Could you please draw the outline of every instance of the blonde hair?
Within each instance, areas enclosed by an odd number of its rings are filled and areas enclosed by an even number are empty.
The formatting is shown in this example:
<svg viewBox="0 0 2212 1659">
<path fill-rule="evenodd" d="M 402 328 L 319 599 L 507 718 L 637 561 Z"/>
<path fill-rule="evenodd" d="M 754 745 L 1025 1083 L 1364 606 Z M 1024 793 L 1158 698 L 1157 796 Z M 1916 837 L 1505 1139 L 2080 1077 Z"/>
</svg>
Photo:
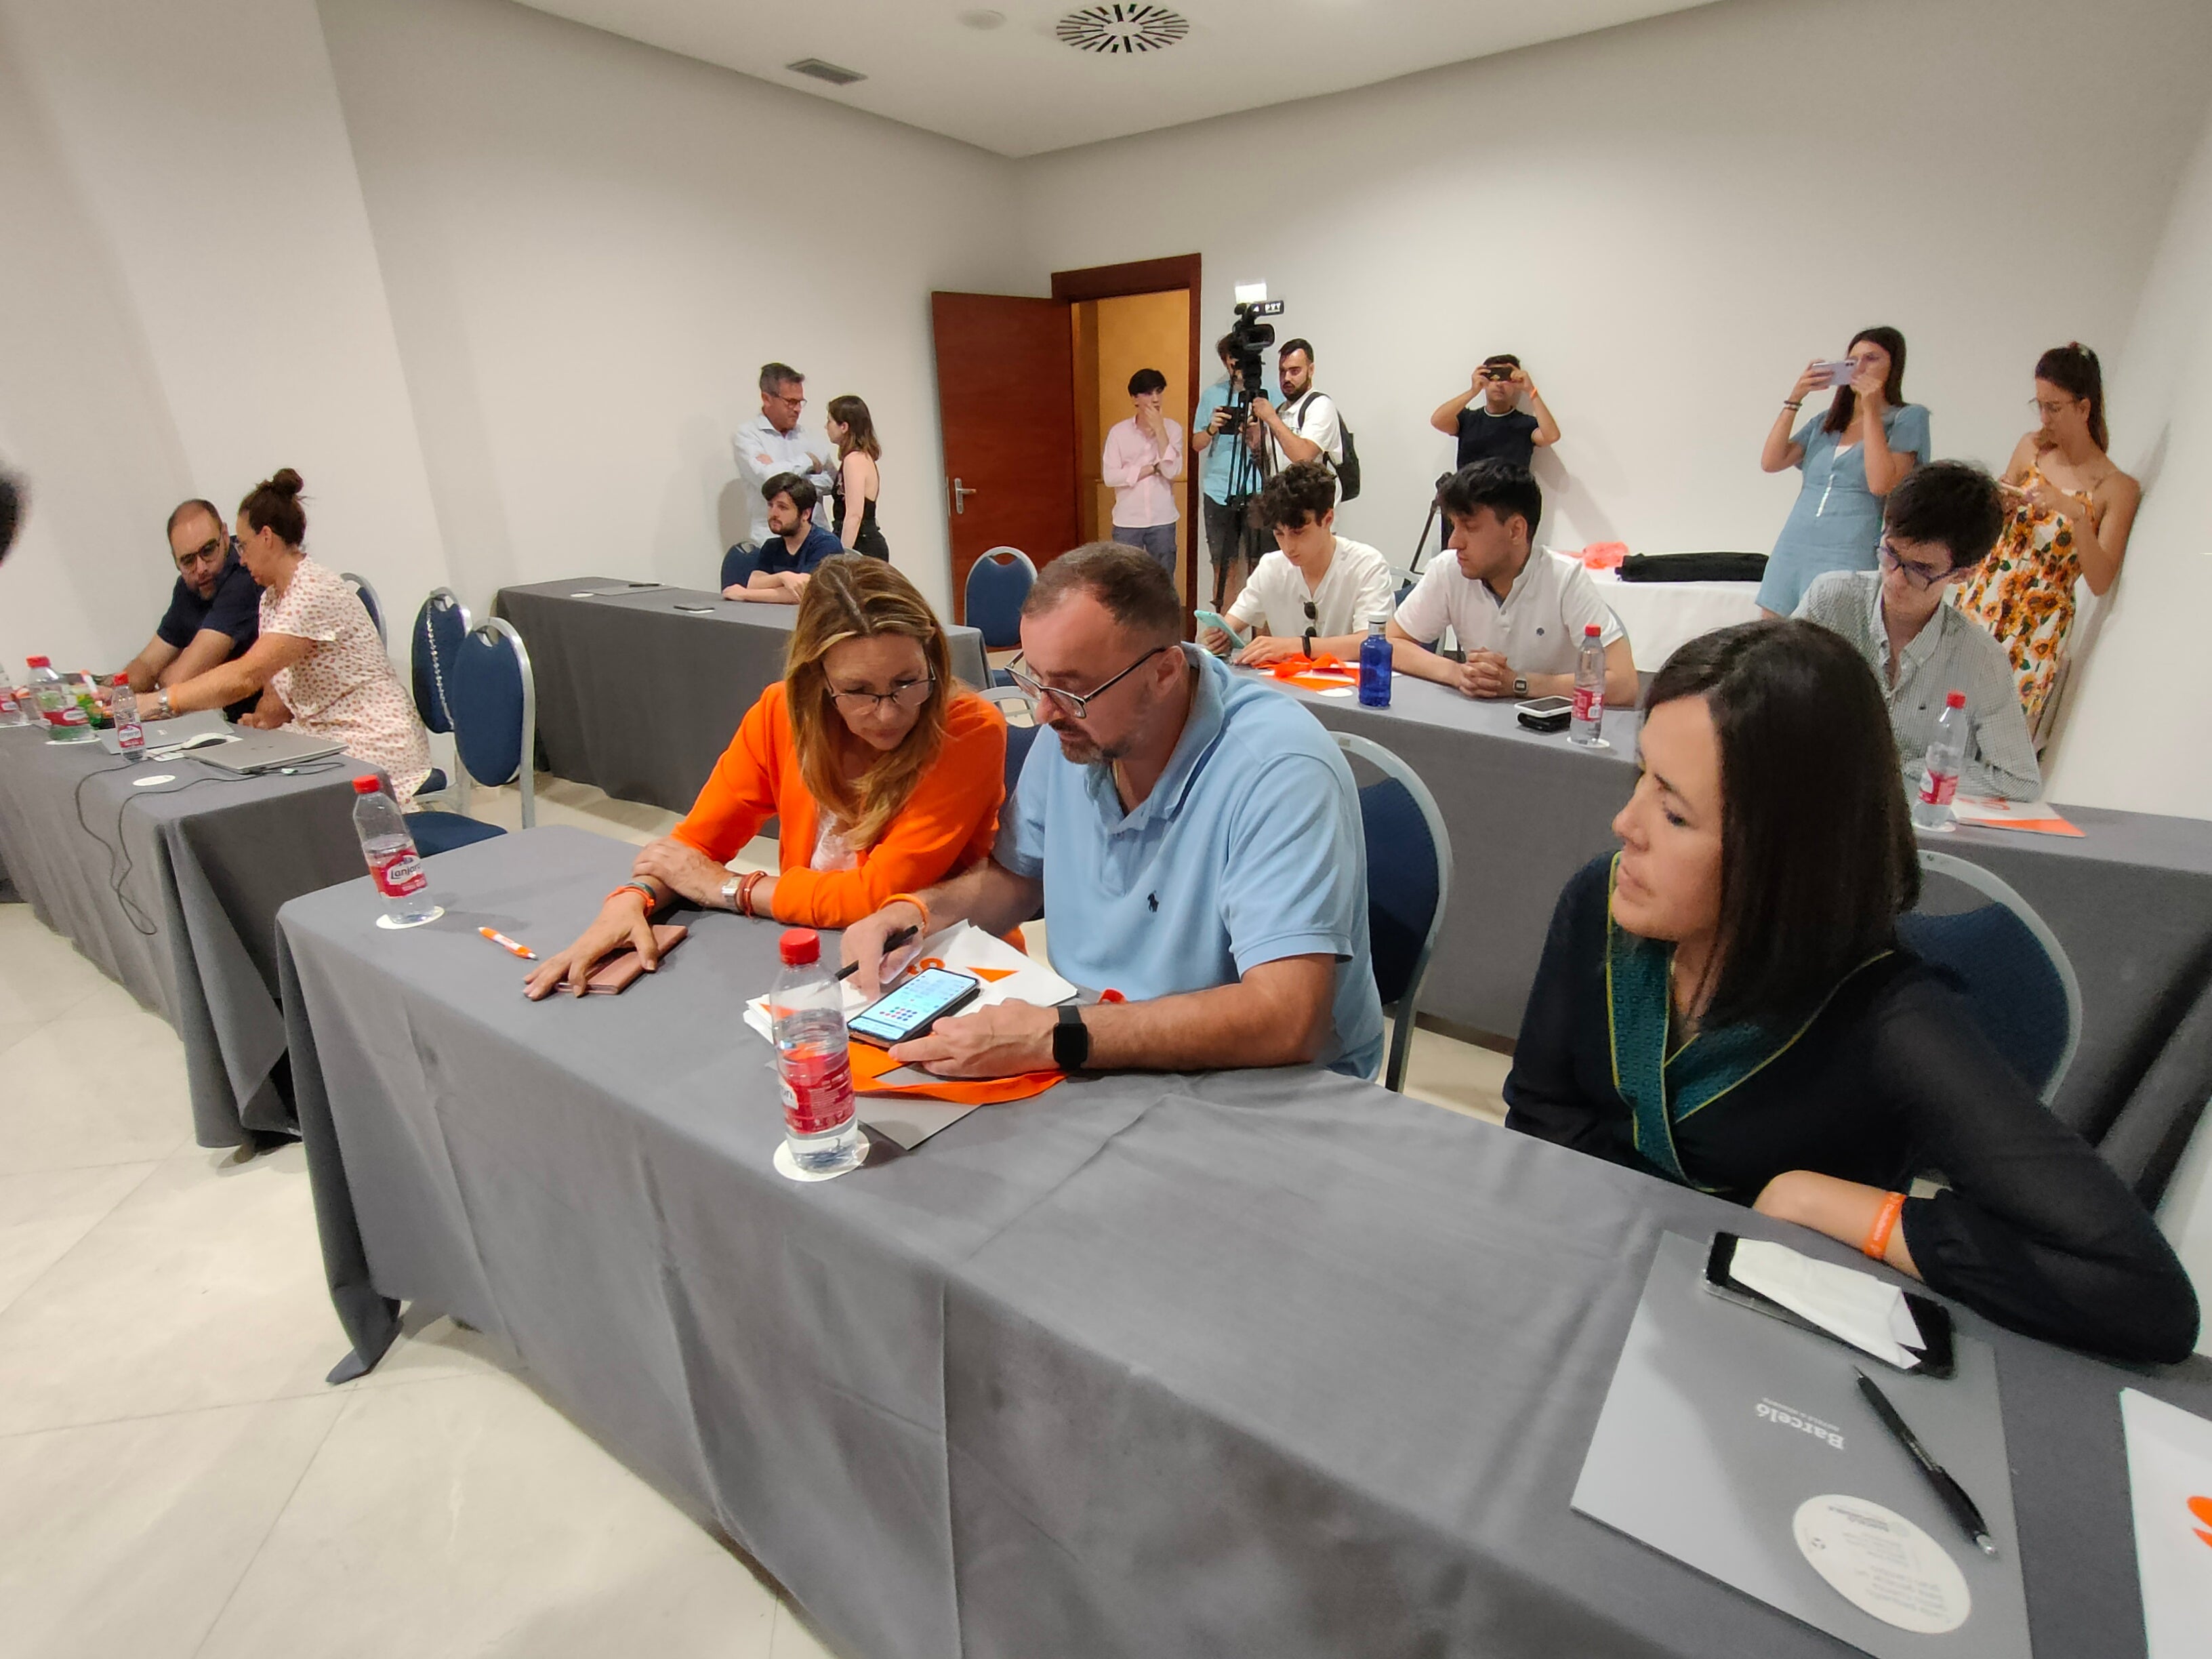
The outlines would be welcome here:
<svg viewBox="0 0 2212 1659">
<path fill-rule="evenodd" d="M 948 727 L 948 708 L 956 693 L 945 631 L 925 599 L 905 575 L 884 561 L 848 553 L 825 559 L 811 575 L 799 603 L 787 653 L 784 684 L 802 780 L 814 799 L 855 848 L 872 846 L 904 805 L 942 750 Z M 905 635 L 921 644 L 933 678 L 931 694 L 908 736 L 895 750 L 878 755 L 858 781 L 848 782 L 839 759 L 845 726 L 836 708 L 823 664 L 829 650 L 844 641 L 888 635 Z"/>
</svg>

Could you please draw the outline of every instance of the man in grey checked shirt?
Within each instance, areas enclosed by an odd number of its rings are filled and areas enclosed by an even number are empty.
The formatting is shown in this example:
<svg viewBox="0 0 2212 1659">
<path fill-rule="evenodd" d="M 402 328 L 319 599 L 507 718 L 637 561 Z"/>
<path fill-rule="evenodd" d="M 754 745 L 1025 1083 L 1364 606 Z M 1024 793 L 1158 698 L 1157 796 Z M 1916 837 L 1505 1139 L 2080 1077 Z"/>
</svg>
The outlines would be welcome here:
<svg viewBox="0 0 2212 1659">
<path fill-rule="evenodd" d="M 1971 735 L 1959 785 L 1961 794 L 2032 801 L 2041 793 L 2042 780 L 2010 664 L 1996 638 L 1945 600 L 1948 586 L 1966 578 L 1995 545 L 2006 514 L 2001 488 L 1985 471 L 1965 462 L 1934 461 L 1917 466 L 1888 494 L 1875 572 L 1832 572 L 1814 581 L 1794 613 L 1841 635 L 1860 652 L 1883 687 L 1905 785 L 1917 788 L 1923 759 L 1949 690 L 1964 692 Z"/>
</svg>

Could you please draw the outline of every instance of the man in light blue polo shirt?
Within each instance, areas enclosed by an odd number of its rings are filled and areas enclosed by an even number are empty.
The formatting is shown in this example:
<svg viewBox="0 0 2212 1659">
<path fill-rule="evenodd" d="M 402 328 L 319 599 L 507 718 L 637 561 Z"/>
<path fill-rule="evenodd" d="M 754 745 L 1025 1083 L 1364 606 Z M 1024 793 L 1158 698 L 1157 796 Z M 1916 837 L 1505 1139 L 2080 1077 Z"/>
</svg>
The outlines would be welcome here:
<svg viewBox="0 0 2212 1659">
<path fill-rule="evenodd" d="M 892 1049 L 892 1057 L 945 1075 L 994 1076 L 1047 1068 L 1200 1070 L 1314 1063 L 1371 1078 L 1382 1055 L 1382 1022 L 1370 960 L 1364 845 L 1355 782 L 1334 742 L 1304 708 L 1181 642 L 1181 607 L 1168 574 L 1142 552 L 1098 543 L 1054 559 L 1039 577 L 1023 611 L 1024 681 L 1055 743 L 1039 737 L 1003 812 L 994 857 L 917 896 L 899 898 L 845 932 L 844 951 L 863 991 L 872 995 L 890 933 L 911 925 L 930 932 L 961 917 L 996 933 L 1044 913 L 1054 968 L 1076 982 L 1127 999 L 1079 1010 L 1012 1002 L 941 1021 L 929 1035 Z"/>
</svg>

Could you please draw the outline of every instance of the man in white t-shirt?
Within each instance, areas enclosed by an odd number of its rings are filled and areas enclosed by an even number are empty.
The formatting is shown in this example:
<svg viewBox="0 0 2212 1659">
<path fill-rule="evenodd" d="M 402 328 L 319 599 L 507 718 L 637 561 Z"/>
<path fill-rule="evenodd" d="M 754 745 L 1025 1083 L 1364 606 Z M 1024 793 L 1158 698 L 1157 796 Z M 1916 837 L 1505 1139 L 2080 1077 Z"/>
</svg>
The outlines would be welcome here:
<svg viewBox="0 0 2212 1659">
<path fill-rule="evenodd" d="M 1279 550 L 1261 556 L 1226 618 L 1255 635 L 1233 659 L 1241 665 L 1261 666 L 1294 655 L 1332 654 L 1348 660 L 1355 657 L 1370 618 L 1389 617 L 1397 580 L 1382 555 L 1374 548 L 1336 536 L 1333 527 L 1337 485 L 1327 467 L 1316 460 L 1294 464 L 1269 480 L 1254 504 L 1257 521 L 1273 533 Z M 1228 635 L 1209 627 L 1200 642 L 1217 652 L 1231 644 Z"/>
<path fill-rule="evenodd" d="M 1577 654 L 1588 624 L 1598 625 L 1605 650 L 1607 705 L 1632 708 L 1640 691 L 1629 640 L 1578 562 L 1534 547 L 1532 536 L 1541 513 L 1541 491 L 1525 468 L 1495 460 L 1475 463 L 1455 474 L 1440 493 L 1439 503 L 1451 526 L 1452 559 L 1439 558 L 1400 607 L 1386 632 L 1394 643 L 1394 671 L 1443 684 L 1471 697 L 1497 699 L 1571 695 Z M 1432 649 L 1448 624 L 1466 653 L 1465 663 L 1455 662 Z"/>
<path fill-rule="evenodd" d="M 1301 461 L 1323 461 L 1333 475 L 1344 461 L 1344 442 L 1339 416 L 1332 398 L 1314 389 L 1315 360 L 1310 344 L 1300 337 L 1285 343 L 1279 354 L 1279 375 L 1283 403 L 1279 409 L 1263 396 L 1254 397 L 1247 428 L 1248 438 L 1268 477 Z"/>
</svg>

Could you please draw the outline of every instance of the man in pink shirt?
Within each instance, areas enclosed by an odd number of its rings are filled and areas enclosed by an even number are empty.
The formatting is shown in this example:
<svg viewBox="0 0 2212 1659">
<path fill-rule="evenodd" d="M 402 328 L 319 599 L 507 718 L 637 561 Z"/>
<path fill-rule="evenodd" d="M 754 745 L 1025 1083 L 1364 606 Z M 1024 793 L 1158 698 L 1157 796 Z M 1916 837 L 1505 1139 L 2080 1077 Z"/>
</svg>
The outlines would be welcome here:
<svg viewBox="0 0 2212 1659">
<path fill-rule="evenodd" d="M 1176 574 L 1177 511 L 1171 483 L 1182 471 L 1184 453 L 1184 428 L 1162 413 L 1167 380 L 1158 369 L 1141 368 L 1127 384 L 1134 413 L 1109 429 L 1103 444 L 1102 480 L 1115 490 L 1112 541 L 1146 550 L 1174 578 Z"/>
</svg>

